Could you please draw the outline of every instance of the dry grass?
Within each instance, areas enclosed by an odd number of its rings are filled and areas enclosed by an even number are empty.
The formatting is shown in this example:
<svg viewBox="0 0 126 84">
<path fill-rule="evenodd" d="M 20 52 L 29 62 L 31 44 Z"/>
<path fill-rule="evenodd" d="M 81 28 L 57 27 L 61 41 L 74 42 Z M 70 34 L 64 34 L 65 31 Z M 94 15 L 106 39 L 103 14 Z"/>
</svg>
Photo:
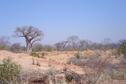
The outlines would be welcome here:
<svg viewBox="0 0 126 84">
<path fill-rule="evenodd" d="M 22 69 L 22 72 L 33 73 L 31 72 L 41 71 L 41 73 L 43 73 L 47 71 L 52 67 L 56 70 L 62 72 L 63 72 L 64 68 L 66 68 L 71 71 L 77 74 L 82 75 L 88 74 L 90 73 L 91 75 L 94 71 L 95 73 L 94 69 L 93 69 L 89 67 L 87 67 L 87 69 L 85 65 L 86 70 L 85 68 L 85 71 L 83 67 L 72 64 L 67 64 L 68 60 L 72 57 L 76 57 L 74 56 L 77 52 L 76 51 L 72 52 L 74 51 L 64 52 L 66 51 L 62 52 L 61 51 L 57 52 L 56 51 L 50 52 L 45 52 L 44 51 L 45 55 L 43 58 L 34 57 L 29 55 L 30 54 L 20 53 L 14 53 L 7 51 L 2 50 L 1 52 L 0 50 L 0 60 L 3 60 L 5 58 L 10 58 L 13 62 L 17 62 L 16 63 L 21 65 Z M 107 58 L 110 58 L 107 61 L 107 63 L 109 63 L 113 65 L 119 64 L 121 61 L 121 59 L 120 58 L 116 58 L 112 52 L 111 50 L 105 51 L 97 50 L 93 51 L 91 50 L 88 50 L 80 52 L 80 55 L 85 58 L 90 58 L 97 57 L 102 61 L 103 61 Z M 109 80 L 110 84 L 125 84 L 126 82 L 126 80 L 122 80 L 122 83 L 120 79 L 118 82 L 115 80 Z M 101 84 L 109 84 L 107 79 L 107 81 L 105 81 Z M 38 52 L 40 54 L 44 52 L 39 52 Z M 33 58 L 34 60 L 34 65 L 33 62 Z M 36 64 L 39 63 L 39 66 Z M 58 77 L 60 75 L 59 73 Z M 94 60 L 93 58 L 92 60 Z M 81 84 L 83 84 L 82 82 Z M 88 84 L 87 82 L 86 84 Z"/>
</svg>

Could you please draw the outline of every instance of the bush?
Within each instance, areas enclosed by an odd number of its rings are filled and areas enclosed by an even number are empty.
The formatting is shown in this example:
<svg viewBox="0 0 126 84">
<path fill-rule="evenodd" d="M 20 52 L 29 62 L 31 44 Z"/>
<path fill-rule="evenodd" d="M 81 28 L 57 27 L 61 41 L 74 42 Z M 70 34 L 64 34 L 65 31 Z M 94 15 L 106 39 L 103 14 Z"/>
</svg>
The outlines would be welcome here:
<svg viewBox="0 0 126 84">
<path fill-rule="evenodd" d="M 34 57 L 40 58 L 44 58 L 46 54 L 45 52 L 40 53 L 32 52 L 29 54 Z"/>
<path fill-rule="evenodd" d="M 11 45 L 10 50 L 11 51 L 17 53 L 19 53 L 25 50 L 23 48 L 20 44 L 21 43 L 15 43 Z"/>
<path fill-rule="evenodd" d="M 30 55 L 34 57 L 38 57 L 39 59 L 39 54 L 35 52 L 31 52 Z"/>
<path fill-rule="evenodd" d="M 48 75 L 44 73 L 40 70 L 34 70 L 32 71 L 25 71 L 21 72 L 21 80 L 22 80 L 21 84 L 49 84 L 49 80 Z"/>
<path fill-rule="evenodd" d="M 94 56 L 88 57 L 80 56 L 79 58 L 76 56 L 69 58 L 67 63 L 70 64 L 72 64 L 83 67 L 83 66 L 94 67 L 97 65 L 99 65 L 100 62 L 100 58 L 98 56 Z"/>
<path fill-rule="evenodd" d="M 71 63 L 76 65 L 79 64 L 79 63 L 83 57 L 82 56 L 81 57 L 79 53 L 75 53 L 73 58 L 72 56 L 70 59 L 69 58 L 67 63 L 70 64 L 71 64 Z"/>
<path fill-rule="evenodd" d="M 20 66 L 10 61 L 12 60 L 9 59 L 4 59 L 0 65 L 0 82 L 2 82 L 2 84 L 11 84 L 9 83 L 14 84 L 18 84 L 16 83 L 21 82 L 19 81 L 20 75 L 19 77 L 20 71 Z"/>
<path fill-rule="evenodd" d="M 111 78 L 113 79 L 120 80 L 124 80 L 124 72 L 120 70 L 113 69 L 112 71 Z"/>
<path fill-rule="evenodd" d="M 38 43 L 39 44 L 35 44 L 32 49 L 32 51 L 37 52 L 39 52 L 43 50 L 43 45 Z"/>
<path fill-rule="evenodd" d="M 77 54 L 76 52 L 74 56 L 78 59 L 80 58 L 80 53 L 78 52 Z"/>
<path fill-rule="evenodd" d="M 73 56 L 75 57 L 71 57 L 70 60 L 69 58 L 67 63 L 70 64 L 72 64 L 80 66 L 82 66 L 86 63 L 87 59 L 85 57 L 81 56 L 80 55 L 78 59 L 78 56 Z"/>
<path fill-rule="evenodd" d="M 122 40 L 122 42 L 121 40 L 118 48 L 118 52 L 119 54 L 123 54 L 123 55 L 126 60 L 126 40 Z"/>
<path fill-rule="evenodd" d="M 43 51 L 41 54 L 42 59 L 43 57 L 44 59 L 45 54 Z"/>
<path fill-rule="evenodd" d="M 81 76 L 78 74 L 70 70 L 68 71 L 67 69 L 65 72 L 65 78 L 67 83 L 70 84 L 82 84 L 80 83 L 81 81 Z"/>
</svg>

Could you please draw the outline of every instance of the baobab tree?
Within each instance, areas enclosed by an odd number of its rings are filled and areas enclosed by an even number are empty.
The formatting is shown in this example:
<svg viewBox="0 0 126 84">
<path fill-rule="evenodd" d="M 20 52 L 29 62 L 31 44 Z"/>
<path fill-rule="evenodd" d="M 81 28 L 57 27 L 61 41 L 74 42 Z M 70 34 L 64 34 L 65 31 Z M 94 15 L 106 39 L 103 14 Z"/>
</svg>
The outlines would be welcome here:
<svg viewBox="0 0 126 84">
<path fill-rule="evenodd" d="M 43 32 L 37 28 L 36 28 L 32 26 L 25 26 L 21 27 L 17 27 L 16 31 L 15 29 L 15 34 L 17 37 L 21 37 L 25 39 L 26 46 L 26 50 L 27 52 L 31 51 L 32 47 L 35 42 L 40 41 L 43 36 Z"/>
</svg>

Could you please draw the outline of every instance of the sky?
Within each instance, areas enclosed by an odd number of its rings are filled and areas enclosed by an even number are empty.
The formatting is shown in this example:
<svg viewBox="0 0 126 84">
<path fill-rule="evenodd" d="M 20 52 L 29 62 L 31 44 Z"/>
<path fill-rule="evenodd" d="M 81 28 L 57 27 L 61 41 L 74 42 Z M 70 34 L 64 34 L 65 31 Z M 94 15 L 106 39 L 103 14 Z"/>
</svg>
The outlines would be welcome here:
<svg viewBox="0 0 126 84">
<path fill-rule="evenodd" d="M 0 36 L 5 36 L 10 37 L 11 42 L 23 42 L 22 38 L 17 38 L 13 37 L 14 32 L 17 27 L 27 26 L 31 25 L 38 28 L 43 31 L 44 35 L 42 42 L 42 43 L 47 44 L 52 44 L 59 41 L 66 40 L 68 36 L 76 35 L 80 37 L 80 39 L 86 39 L 94 41 L 99 42 L 105 39 L 106 38 L 110 38 L 113 42 L 117 41 L 121 39 L 126 39 L 126 0 L 0 0 Z"/>
</svg>

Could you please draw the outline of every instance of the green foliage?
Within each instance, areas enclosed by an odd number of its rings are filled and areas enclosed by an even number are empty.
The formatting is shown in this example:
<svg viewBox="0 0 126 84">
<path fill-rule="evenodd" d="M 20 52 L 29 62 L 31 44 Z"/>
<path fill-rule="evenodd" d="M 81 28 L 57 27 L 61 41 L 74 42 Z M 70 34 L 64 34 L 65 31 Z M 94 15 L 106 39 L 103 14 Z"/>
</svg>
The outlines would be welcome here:
<svg viewBox="0 0 126 84">
<path fill-rule="evenodd" d="M 119 54 L 123 54 L 123 55 L 126 60 L 126 40 L 122 40 L 121 42 L 120 40 L 119 49 L 118 47 L 118 52 Z"/>
<path fill-rule="evenodd" d="M 17 84 L 19 81 L 20 67 L 20 66 L 10 61 L 12 60 L 9 59 L 4 59 L 0 65 L 0 80 L 2 83 L 3 84 L 9 84 L 9 83 L 13 84 Z"/>
<path fill-rule="evenodd" d="M 39 54 L 35 52 L 31 52 L 30 55 L 34 57 L 38 57 L 39 59 Z"/>
</svg>

